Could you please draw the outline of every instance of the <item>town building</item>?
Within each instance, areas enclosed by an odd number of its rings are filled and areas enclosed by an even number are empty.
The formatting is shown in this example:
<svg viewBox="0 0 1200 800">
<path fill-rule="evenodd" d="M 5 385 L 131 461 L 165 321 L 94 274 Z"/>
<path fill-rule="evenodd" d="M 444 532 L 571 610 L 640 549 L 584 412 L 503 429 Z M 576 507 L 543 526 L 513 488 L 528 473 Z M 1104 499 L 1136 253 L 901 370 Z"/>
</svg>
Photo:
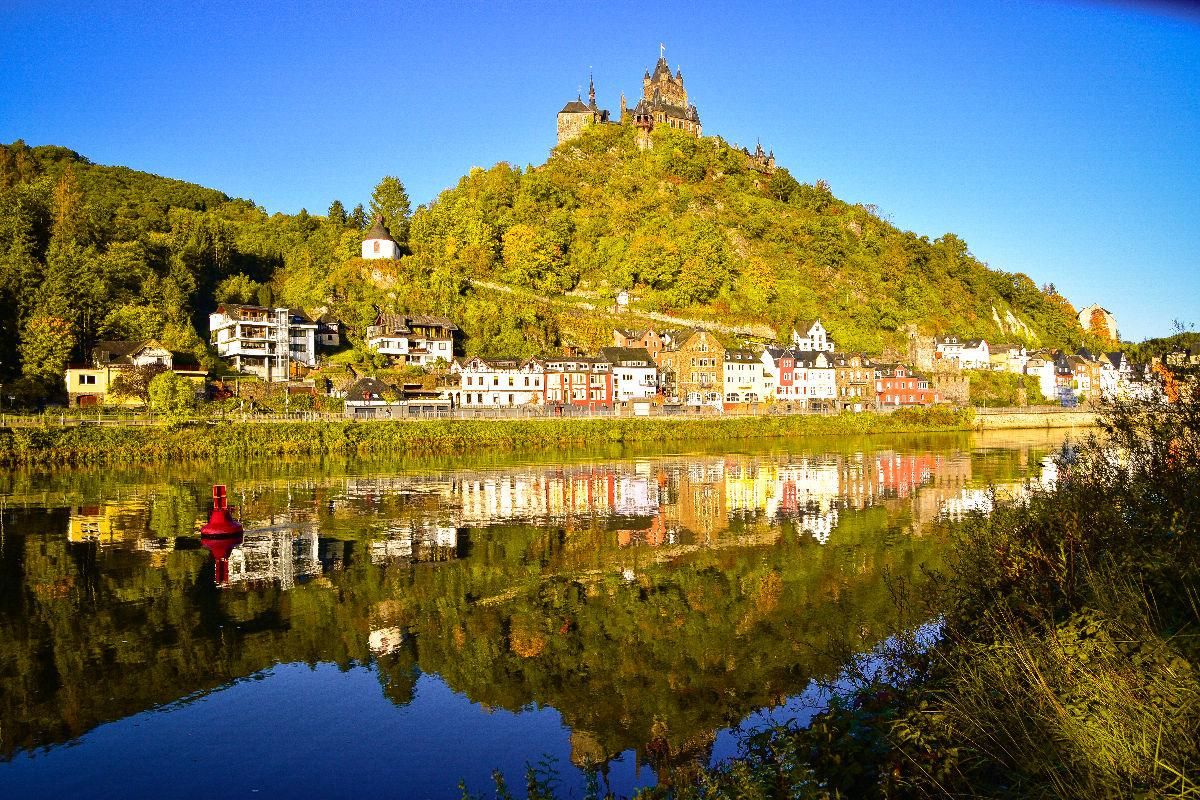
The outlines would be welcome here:
<svg viewBox="0 0 1200 800">
<path fill-rule="evenodd" d="M 425 389 L 420 384 L 392 385 L 372 377 L 364 377 L 352 384 L 347 391 L 344 403 L 344 413 L 347 418 L 359 420 L 370 419 L 390 419 L 435 416 L 448 412 L 451 406 L 450 398 L 440 397 L 438 391 Z"/>
<path fill-rule="evenodd" d="M 1043 396 L 1049 401 L 1058 401 L 1055 360 L 1052 354 L 1045 351 L 1031 353 L 1026 363 L 1025 374 L 1034 377 L 1038 380 L 1039 388 Z"/>
<path fill-rule="evenodd" d="M 341 322 L 326 312 L 317 319 L 316 345 L 320 348 L 334 349 L 341 346 L 343 339 L 343 327 Z"/>
<path fill-rule="evenodd" d="M 794 349 L 801 351 L 820 351 L 831 352 L 836 350 L 835 343 L 819 319 L 802 321 L 792 330 L 791 344 Z"/>
<path fill-rule="evenodd" d="M 596 410 L 612 408 L 614 400 L 612 364 L 605 359 L 573 356 L 549 357 L 544 360 L 544 376 L 542 402 L 549 407 L 576 407 Z"/>
<path fill-rule="evenodd" d="M 828 410 L 833 408 L 836 397 L 836 371 L 833 361 L 833 353 L 819 350 L 795 350 L 794 355 L 794 365 L 792 375 L 793 389 L 798 391 L 802 407 L 811 410 Z"/>
<path fill-rule="evenodd" d="M 711 332 L 697 331 L 680 344 L 677 349 L 664 349 L 660 355 L 660 378 L 665 396 L 673 401 L 692 406 L 710 405 L 721 406 L 724 387 L 724 360 L 725 348 Z"/>
<path fill-rule="evenodd" d="M 835 406 L 836 410 L 859 412 L 873 408 L 875 404 L 875 375 L 872 361 L 863 354 L 844 354 L 834 353 L 833 364 L 835 376 Z"/>
<path fill-rule="evenodd" d="M 400 257 L 399 246 L 384 222 L 382 214 L 376 216 L 373 225 L 364 236 L 361 247 L 361 257 L 368 260 L 385 259 L 394 260 Z"/>
<path fill-rule="evenodd" d="M 600 349 L 601 357 L 610 364 L 613 378 L 614 402 L 625 403 L 635 400 L 656 398 L 658 391 L 658 369 L 649 351 L 643 347 L 609 347 Z"/>
<path fill-rule="evenodd" d="M 210 340 L 220 357 L 231 360 L 236 371 L 255 375 L 265 381 L 285 381 L 300 375 L 304 369 L 317 366 L 316 333 L 318 325 L 301 311 L 282 307 L 272 308 L 257 306 L 223 303 L 209 317 Z"/>
<path fill-rule="evenodd" d="M 539 359 L 496 358 L 488 359 L 477 356 L 460 361 L 456 358 L 451 365 L 451 373 L 459 378 L 459 387 L 448 394 L 457 408 L 502 408 L 537 405 L 543 403 L 544 393 L 543 381 L 545 374 L 545 363 Z"/>
<path fill-rule="evenodd" d="M 207 371 L 201 368 L 193 357 L 174 353 L 161 345 L 156 339 L 138 341 L 101 341 L 92 349 L 88 363 L 70 365 L 66 371 L 65 379 L 69 405 L 73 407 L 83 407 L 105 405 L 140 406 L 145 403 L 140 397 L 113 393 L 113 383 L 119 376 L 136 368 L 158 369 L 175 372 L 179 376 L 195 382 L 198 395 L 203 392 Z"/>
<path fill-rule="evenodd" d="M 763 380 L 764 364 L 751 352 L 746 350 L 731 349 L 724 352 L 724 369 L 723 388 L 725 405 L 755 404 L 769 400 Z"/>
<path fill-rule="evenodd" d="M 1025 366 L 1029 359 L 1028 350 L 1022 345 L 991 345 L 989 351 L 990 366 L 992 370 L 1021 374 L 1025 373 Z"/>
<path fill-rule="evenodd" d="M 654 329 L 632 330 L 618 328 L 613 330 L 613 343 L 616 348 L 642 348 L 646 349 L 655 363 L 659 364 L 660 356 L 663 350 L 677 347 L 680 341 L 690 335 L 690 331 L 682 336 L 676 332 L 668 330 L 656 331 Z"/>
<path fill-rule="evenodd" d="M 981 339 L 963 339 L 955 335 L 936 337 L 935 343 L 937 358 L 954 361 L 963 369 L 991 369 L 990 349 L 988 343 Z"/>
<path fill-rule="evenodd" d="M 367 328 L 367 348 L 390 357 L 398 363 L 430 366 L 440 361 L 448 363 L 453 360 L 453 341 L 457 326 L 448 319 L 434 316 L 410 316 L 380 312 L 376 316 L 375 323 Z"/>
<path fill-rule="evenodd" d="M 908 367 L 898 364 L 876 364 L 875 369 L 875 389 L 878 408 L 888 408 L 925 406 L 942 402 L 938 392 L 930 387 L 927 379 L 912 372 Z"/>
<path fill-rule="evenodd" d="M 1081 326 L 1085 331 L 1101 334 L 1111 341 L 1117 341 L 1119 337 L 1119 329 L 1114 315 L 1106 309 L 1096 304 L 1092 304 L 1078 311 L 1078 319 Z"/>
</svg>

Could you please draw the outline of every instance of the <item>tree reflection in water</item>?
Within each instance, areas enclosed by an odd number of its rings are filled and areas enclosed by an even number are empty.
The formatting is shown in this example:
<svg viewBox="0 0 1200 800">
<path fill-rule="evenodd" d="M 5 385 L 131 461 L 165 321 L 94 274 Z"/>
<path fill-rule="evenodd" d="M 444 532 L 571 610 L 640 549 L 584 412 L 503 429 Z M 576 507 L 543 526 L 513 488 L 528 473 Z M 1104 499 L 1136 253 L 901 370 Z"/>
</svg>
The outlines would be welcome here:
<svg viewBox="0 0 1200 800">
<path fill-rule="evenodd" d="M 1047 436 L 993 442 L 948 435 L 801 445 L 775 442 L 758 454 L 704 453 L 520 465 L 435 463 L 407 469 L 386 465 L 285 464 L 246 468 L 240 478 L 215 468 L 192 469 L 186 477 L 131 472 L 18 474 L 0 479 L 7 498 L 0 559 L 0 757 L 76 738 L 103 722 L 202 693 L 281 662 L 373 664 L 384 694 L 397 706 L 410 702 L 418 675 L 429 672 L 485 707 L 519 710 L 533 703 L 558 709 L 569 730 L 573 762 L 600 766 L 629 749 L 663 779 L 709 759 L 717 732 L 837 674 L 848 652 L 869 650 L 899 625 L 885 576 L 920 582 L 920 566 L 939 562 L 942 520 L 981 508 L 987 484 L 1020 485 L 1058 441 Z M 197 530 L 207 511 L 209 482 L 227 481 L 246 530 L 244 539 L 202 549 Z"/>
</svg>

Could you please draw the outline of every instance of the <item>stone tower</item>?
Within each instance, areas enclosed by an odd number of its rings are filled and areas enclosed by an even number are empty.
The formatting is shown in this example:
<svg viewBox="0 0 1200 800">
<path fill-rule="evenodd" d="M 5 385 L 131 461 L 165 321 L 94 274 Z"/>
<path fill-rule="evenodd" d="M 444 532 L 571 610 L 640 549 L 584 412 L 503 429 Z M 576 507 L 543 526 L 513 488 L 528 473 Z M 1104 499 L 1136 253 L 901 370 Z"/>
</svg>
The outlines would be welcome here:
<svg viewBox="0 0 1200 800">
<path fill-rule="evenodd" d="M 558 114 L 557 121 L 557 143 L 560 145 L 580 135 L 589 125 L 609 122 L 609 112 L 598 107 L 593 79 L 589 74 L 589 102 L 585 105 L 579 95 L 575 101 L 568 102 Z"/>
<path fill-rule="evenodd" d="M 668 64 L 660 49 L 660 56 L 652 73 L 648 71 L 643 76 L 643 96 L 631 113 L 634 123 L 639 130 L 639 146 L 649 147 L 649 136 L 654 127 L 661 125 L 686 132 L 698 137 L 703 133 L 696 105 L 689 103 L 681 70 L 672 75 Z"/>
</svg>

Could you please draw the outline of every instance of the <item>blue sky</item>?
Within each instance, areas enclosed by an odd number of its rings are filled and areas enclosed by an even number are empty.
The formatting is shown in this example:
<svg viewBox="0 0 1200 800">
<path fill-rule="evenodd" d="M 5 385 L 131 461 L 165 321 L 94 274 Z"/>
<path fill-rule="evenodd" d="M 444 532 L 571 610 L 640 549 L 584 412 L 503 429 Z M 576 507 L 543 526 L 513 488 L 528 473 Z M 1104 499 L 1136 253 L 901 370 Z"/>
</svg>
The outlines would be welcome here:
<svg viewBox="0 0 1200 800">
<path fill-rule="evenodd" d="M 1114 312 L 1127 339 L 1168 334 L 1173 319 L 1200 324 L 1200 15 L 1181 6 L 1035 2 L 792 3 L 754 7 L 730 3 L 277 3 L 39 3 L 7 0 L 0 9 L 0 140 L 65 145 L 100 163 L 119 164 L 201 183 L 279 211 L 323 213 L 332 199 L 364 203 L 380 176 L 397 174 L 416 202 L 427 202 L 474 165 L 541 163 L 555 140 L 555 114 L 594 70 L 600 103 L 616 111 L 621 90 L 633 99 L 664 41 L 671 65 L 680 67 L 707 132 L 751 147 L 758 138 L 802 181 L 826 179 L 839 197 L 876 205 L 898 226 L 934 237 L 953 230 L 984 262 L 1054 284 L 1078 307 L 1097 301 Z"/>
</svg>

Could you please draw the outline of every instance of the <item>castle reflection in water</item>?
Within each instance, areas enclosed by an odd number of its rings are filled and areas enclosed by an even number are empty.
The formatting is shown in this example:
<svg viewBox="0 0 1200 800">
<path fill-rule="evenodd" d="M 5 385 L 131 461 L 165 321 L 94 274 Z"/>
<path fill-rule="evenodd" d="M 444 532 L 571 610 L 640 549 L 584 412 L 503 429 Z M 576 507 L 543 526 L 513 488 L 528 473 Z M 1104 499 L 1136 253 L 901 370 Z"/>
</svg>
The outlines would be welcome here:
<svg viewBox="0 0 1200 800">
<path fill-rule="evenodd" d="M 246 533 L 227 553 L 225 568 L 217 572 L 219 586 L 248 588 L 271 584 L 283 589 L 345 566 L 347 538 L 365 539 L 372 564 L 436 562 L 456 558 L 464 551 L 471 529 L 516 524 L 569 528 L 605 526 L 618 548 L 719 546 L 728 541 L 742 541 L 752 528 L 759 543 L 791 533 L 825 544 L 836 535 L 845 513 L 875 507 L 906 511 L 907 533 L 919 535 L 931 521 L 991 511 L 997 497 L 1017 498 L 1029 490 L 1030 481 L 996 483 L 974 475 L 970 453 L 875 452 L 800 457 L 692 456 L 685 460 L 658 458 L 615 463 L 513 468 L 484 471 L 259 482 L 236 488 L 231 496 L 240 509 Z M 124 497 L 73 509 L 68 522 L 68 540 L 145 551 L 151 566 L 161 563 L 177 539 L 154 534 L 155 496 Z M 1054 462 L 1045 457 L 1035 482 L 1053 480 Z"/>
</svg>

